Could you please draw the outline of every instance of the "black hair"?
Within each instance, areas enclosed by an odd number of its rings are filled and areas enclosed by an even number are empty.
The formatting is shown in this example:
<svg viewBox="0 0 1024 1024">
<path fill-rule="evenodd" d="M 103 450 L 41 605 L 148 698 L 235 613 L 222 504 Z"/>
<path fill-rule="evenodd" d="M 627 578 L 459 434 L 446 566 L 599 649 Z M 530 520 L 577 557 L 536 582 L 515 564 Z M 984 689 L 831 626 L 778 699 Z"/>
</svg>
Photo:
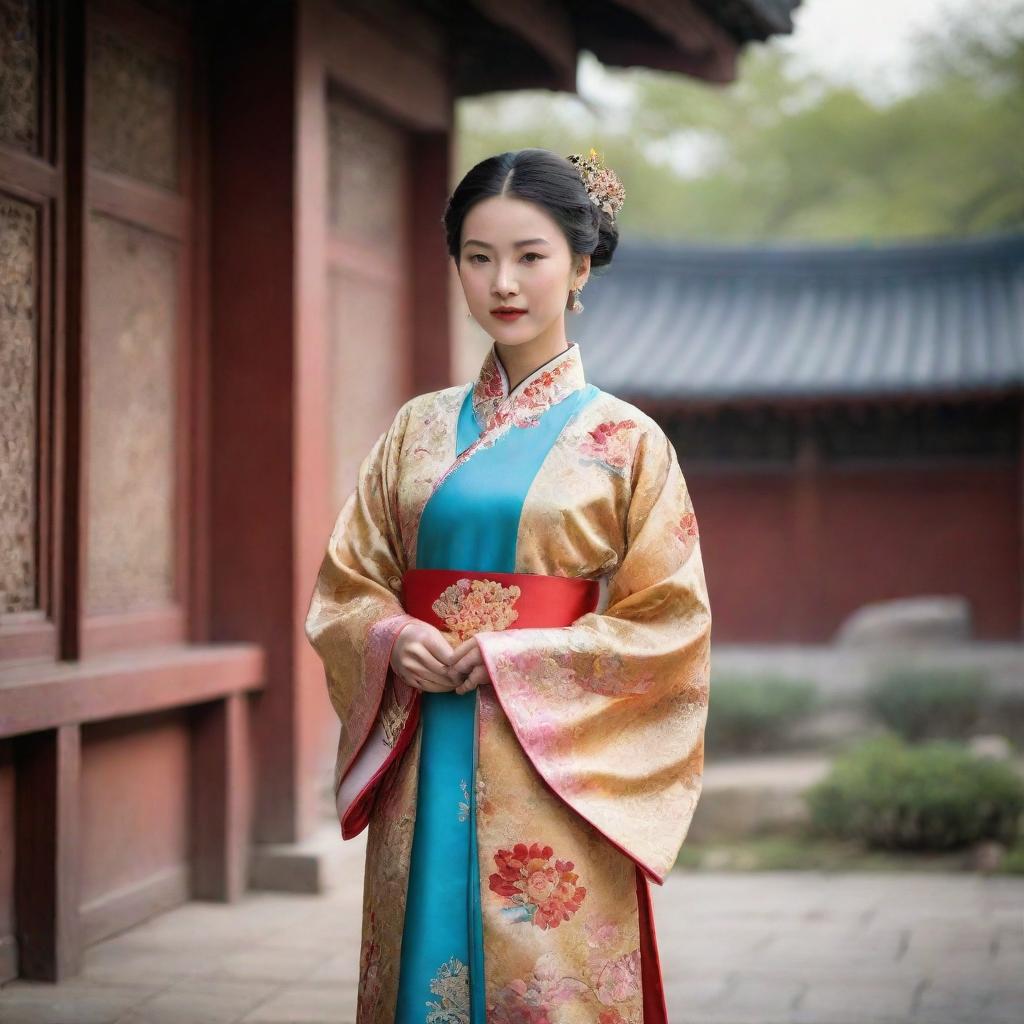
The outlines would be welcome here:
<svg viewBox="0 0 1024 1024">
<path fill-rule="evenodd" d="M 545 209 L 560 226 L 573 254 L 590 254 L 592 270 L 609 265 L 618 242 L 618 229 L 612 217 L 593 202 L 576 167 L 566 158 L 543 148 L 524 148 L 491 156 L 478 163 L 466 173 L 449 198 L 443 216 L 448 252 L 460 266 L 462 225 L 470 209 L 481 200 L 499 195 L 508 195 L 536 203 Z"/>
</svg>

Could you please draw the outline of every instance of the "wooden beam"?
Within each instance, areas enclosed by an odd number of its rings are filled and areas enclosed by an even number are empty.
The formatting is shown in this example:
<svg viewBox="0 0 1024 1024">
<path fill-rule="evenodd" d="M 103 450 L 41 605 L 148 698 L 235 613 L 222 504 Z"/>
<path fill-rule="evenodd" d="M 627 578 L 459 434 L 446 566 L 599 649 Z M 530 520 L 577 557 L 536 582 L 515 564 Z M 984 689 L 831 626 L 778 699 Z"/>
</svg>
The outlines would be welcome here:
<svg viewBox="0 0 1024 1024">
<path fill-rule="evenodd" d="M 186 706 L 262 688 L 265 672 L 264 652 L 256 645 L 228 644 L 152 649 L 85 661 L 25 666 L 0 671 L 0 738 L 64 726 Z"/>
</svg>

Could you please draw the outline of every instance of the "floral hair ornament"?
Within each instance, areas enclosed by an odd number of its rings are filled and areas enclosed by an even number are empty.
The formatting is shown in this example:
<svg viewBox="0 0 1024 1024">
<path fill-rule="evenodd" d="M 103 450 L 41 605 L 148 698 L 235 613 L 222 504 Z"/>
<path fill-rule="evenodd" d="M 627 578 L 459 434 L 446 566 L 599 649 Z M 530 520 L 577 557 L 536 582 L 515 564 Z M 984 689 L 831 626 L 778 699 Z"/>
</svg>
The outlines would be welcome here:
<svg viewBox="0 0 1024 1024">
<path fill-rule="evenodd" d="M 623 184 L 615 172 L 605 165 L 593 146 L 586 157 L 579 153 L 570 154 L 566 157 L 577 169 L 593 203 L 610 215 L 613 220 L 624 203 L 625 191 Z"/>
</svg>

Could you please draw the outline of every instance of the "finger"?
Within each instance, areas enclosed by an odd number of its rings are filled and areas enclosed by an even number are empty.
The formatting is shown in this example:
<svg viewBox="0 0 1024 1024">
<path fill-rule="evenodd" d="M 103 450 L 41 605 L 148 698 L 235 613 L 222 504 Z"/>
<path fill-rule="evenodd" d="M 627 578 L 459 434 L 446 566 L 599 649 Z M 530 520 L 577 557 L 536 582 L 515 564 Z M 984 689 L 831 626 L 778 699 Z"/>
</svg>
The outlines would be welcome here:
<svg viewBox="0 0 1024 1024">
<path fill-rule="evenodd" d="M 469 677 L 476 685 L 480 685 L 491 682 L 488 670 L 485 664 L 480 664 L 470 673 Z"/>
<path fill-rule="evenodd" d="M 451 690 L 451 684 L 446 679 L 443 683 L 437 682 L 426 676 L 418 677 L 418 681 L 421 691 L 432 693 L 447 692 Z"/>
<path fill-rule="evenodd" d="M 446 676 L 448 668 L 447 660 L 439 660 L 437 656 L 427 649 L 424 644 L 411 646 L 407 653 L 411 664 L 415 666 L 417 670 L 422 669 L 438 677 Z"/>
<path fill-rule="evenodd" d="M 415 660 L 411 670 L 420 678 L 428 680 L 437 686 L 447 689 L 452 688 L 453 683 L 446 670 L 442 666 L 435 669 L 419 660 Z"/>
<path fill-rule="evenodd" d="M 456 688 L 455 692 L 459 694 L 464 694 L 476 689 L 476 684 L 469 678 L 468 678 Z"/>
<path fill-rule="evenodd" d="M 425 635 L 420 643 L 422 647 L 432 660 L 437 662 L 441 666 L 446 667 L 451 663 L 452 647 L 446 638 L 438 631 L 434 631 Z"/>
<path fill-rule="evenodd" d="M 476 648 L 475 637 L 470 637 L 455 647 L 449 660 L 449 665 L 453 665 L 469 651 Z"/>
<path fill-rule="evenodd" d="M 450 666 L 452 670 L 462 675 L 468 675 L 474 668 L 482 663 L 482 659 L 479 647 L 474 646 Z"/>
</svg>

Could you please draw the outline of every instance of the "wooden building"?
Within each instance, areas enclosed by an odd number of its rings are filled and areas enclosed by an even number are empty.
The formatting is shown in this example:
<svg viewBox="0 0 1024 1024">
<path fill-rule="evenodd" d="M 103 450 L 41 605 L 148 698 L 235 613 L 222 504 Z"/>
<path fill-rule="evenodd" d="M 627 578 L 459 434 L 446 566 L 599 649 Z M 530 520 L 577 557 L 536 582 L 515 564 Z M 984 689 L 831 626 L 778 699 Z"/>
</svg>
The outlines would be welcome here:
<svg viewBox="0 0 1024 1024">
<path fill-rule="evenodd" d="M 1024 466 L 1022 459 L 1022 388 L 1024 384 L 1024 233 L 1005 233 L 971 239 L 870 245 L 687 245 L 622 241 L 606 279 L 592 281 L 574 337 L 582 344 L 588 376 L 594 383 L 636 403 L 662 422 L 675 444 L 699 514 L 718 641 L 828 643 L 845 617 L 866 602 L 926 595 L 963 595 L 969 603 L 977 639 L 1019 640 L 1024 620 L 1022 581 Z"/>
<path fill-rule="evenodd" d="M 597 5 L 393 0 L 199 3 L 186 0 L 5 0 L 0 6 L 0 484 L 0 978 L 60 979 L 77 972 L 83 947 L 190 897 L 231 900 L 249 884 L 294 884 L 300 842 L 313 830 L 338 735 L 317 657 L 303 640 L 302 621 L 334 516 L 353 483 L 357 461 L 407 396 L 450 384 L 449 271 L 439 220 L 450 185 L 454 101 L 463 95 L 517 88 L 574 89 L 578 52 L 585 48 L 609 64 L 649 66 L 723 83 L 734 77 L 737 51 L 746 43 L 789 28 L 793 0 L 613 0 Z M 280 850 L 291 870 L 273 870 Z"/>
</svg>

